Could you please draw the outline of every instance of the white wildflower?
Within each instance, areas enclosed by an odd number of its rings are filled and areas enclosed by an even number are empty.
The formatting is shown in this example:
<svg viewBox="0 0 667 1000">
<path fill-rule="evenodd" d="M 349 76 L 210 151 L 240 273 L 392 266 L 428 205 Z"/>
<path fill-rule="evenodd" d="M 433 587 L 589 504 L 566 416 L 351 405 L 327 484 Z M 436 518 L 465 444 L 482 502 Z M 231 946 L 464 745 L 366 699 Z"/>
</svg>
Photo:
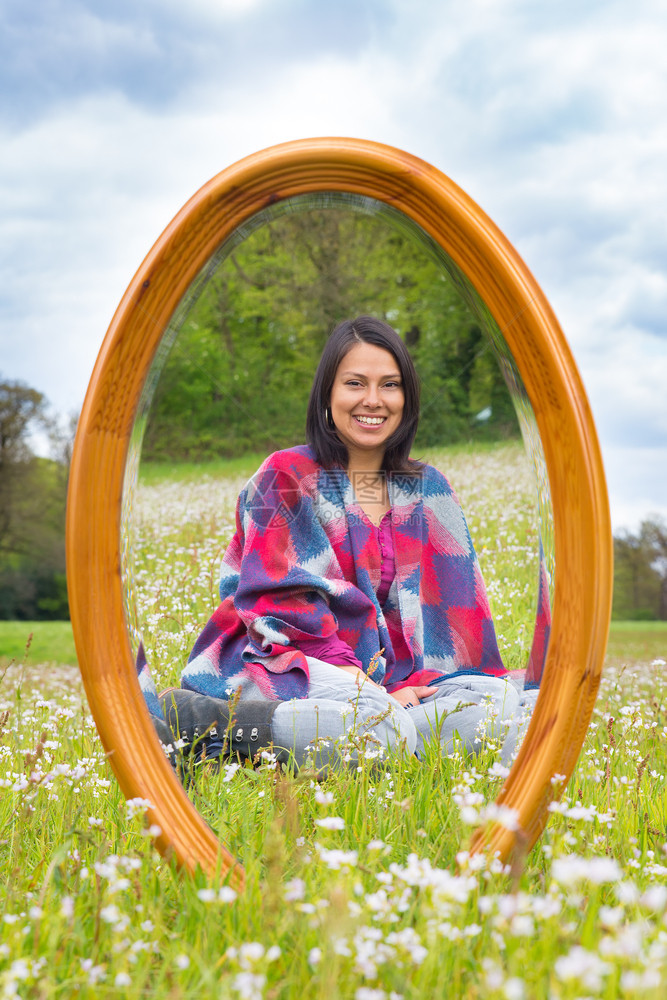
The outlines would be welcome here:
<svg viewBox="0 0 667 1000">
<path fill-rule="evenodd" d="M 660 970 L 656 968 L 649 968 L 639 972 L 632 970 L 626 970 L 622 973 L 620 982 L 621 988 L 625 991 L 636 993 L 640 995 L 658 991 L 663 982 L 662 976 Z"/>
<path fill-rule="evenodd" d="M 602 905 L 598 912 L 598 918 L 602 926 L 610 929 L 618 926 L 625 920 L 625 910 L 621 907 L 613 907 Z"/>
<path fill-rule="evenodd" d="M 294 878 L 285 885 L 284 892 L 284 899 L 289 902 L 303 899 L 305 895 L 305 882 L 299 878 Z"/>
<path fill-rule="evenodd" d="M 264 957 L 265 951 L 264 946 L 259 942 L 246 942 L 241 945 L 238 952 L 238 960 L 242 968 L 246 969 L 250 969 L 253 965 Z"/>
<path fill-rule="evenodd" d="M 104 907 L 100 910 L 100 917 L 105 923 L 116 924 L 120 919 L 121 915 L 118 908 L 115 904 L 111 904 Z"/>
<path fill-rule="evenodd" d="M 482 811 L 480 815 L 482 822 L 496 822 L 501 826 L 510 831 L 517 831 L 519 828 L 518 814 L 517 810 L 501 804 L 493 803 L 489 803 Z"/>
<path fill-rule="evenodd" d="M 237 974 L 232 983 L 232 989 L 240 995 L 245 1000 L 262 1000 L 267 976 L 248 971 L 242 971 Z"/>
<path fill-rule="evenodd" d="M 136 797 L 127 800 L 125 804 L 128 816 L 128 818 L 133 818 L 137 812 L 142 812 L 148 809 L 153 809 L 154 805 L 147 799 Z"/>
<path fill-rule="evenodd" d="M 554 964 L 554 968 L 556 975 L 559 979 L 567 981 L 575 979 L 579 981 L 588 989 L 598 993 L 601 989 L 603 977 L 610 972 L 611 967 L 594 953 L 580 946 L 574 946 L 567 955 L 559 957 Z"/>
<path fill-rule="evenodd" d="M 585 858 L 575 855 L 554 859 L 552 866 L 552 876 L 556 882 L 568 886 L 584 881 L 588 881 L 598 885 L 606 883 L 619 882 L 622 876 L 622 872 L 615 859 L 604 857 Z"/>
<path fill-rule="evenodd" d="M 653 885 L 642 894 L 639 899 L 640 904 L 648 910 L 656 913 L 664 911 L 667 907 L 667 886 L 663 885 Z"/>
<path fill-rule="evenodd" d="M 504 982 L 503 989 L 506 1000 L 524 1000 L 525 994 L 525 985 L 523 981 L 517 977 L 511 977 Z"/>
<path fill-rule="evenodd" d="M 639 890 L 635 883 L 629 880 L 625 880 L 617 883 L 615 887 L 616 894 L 620 903 L 626 905 L 633 905 L 638 901 L 640 894 Z"/>
<path fill-rule="evenodd" d="M 338 831 L 345 829 L 345 822 L 341 817 L 333 816 L 328 817 L 323 817 L 315 820 L 315 825 L 325 829 Z"/>
<path fill-rule="evenodd" d="M 105 967 L 102 965 L 94 965 L 92 959 L 80 959 L 80 964 L 83 971 L 87 973 L 89 983 L 93 985 L 103 978 L 105 973 Z"/>
</svg>

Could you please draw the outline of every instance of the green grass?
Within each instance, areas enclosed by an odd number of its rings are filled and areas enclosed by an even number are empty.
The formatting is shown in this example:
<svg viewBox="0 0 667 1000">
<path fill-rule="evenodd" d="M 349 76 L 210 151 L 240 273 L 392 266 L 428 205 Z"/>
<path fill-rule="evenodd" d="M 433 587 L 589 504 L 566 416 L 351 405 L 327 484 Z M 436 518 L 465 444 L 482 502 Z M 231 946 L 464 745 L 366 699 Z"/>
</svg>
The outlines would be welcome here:
<svg viewBox="0 0 667 1000">
<path fill-rule="evenodd" d="M 266 457 L 266 454 L 248 454 L 235 458 L 221 458 L 215 461 L 199 462 L 141 462 L 139 478 L 142 485 L 152 486 L 166 482 L 188 483 L 197 482 L 204 478 L 249 477 L 255 472 Z"/>
<path fill-rule="evenodd" d="M 177 461 L 172 462 L 156 461 L 144 461 L 140 463 L 139 480 L 142 485 L 149 486 L 165 483 L 190 483 L 199 481 L 204 478 L 250 477 L 259 467 L 266 457 L 265 453 L 251 453 L 235 458 L 221 458 L 214 460 L 197 462 Z M 438 453 L 456 459 L 465 458 L 470 455 L 484 455 L 496 452 L 500 449 L 507 448 L 514 454 L 523 454 L 523 446 L 519 437 L 500 442 L 493 441 L 457 442 L 444 449 L 437 449 Z M 427 449 L 427 453 L 419 454 L 419 458 L 430 462 L 433 449 Z"/>
<path fill-rule="evenodd" d="M 76 665 L 77 661 L 70 621 L 0 621 L 0 666 L 12 660 L 30 665 L 45 663 L 55 663 L 61 665 Z"/>
<path fill-rule="evenodd" d="M 492 744 L 474 759 L 433 753 L 422 763 L 398 755 L 315 782 L 307 771 L 294 775 L 264 766 L 203 773 L 188 791 L 247 870 L 247 889 L 242 896 L 218 894 L 219 881 L 186 877 L 155 854 L 139 808 L 126 807 L 79 695 L 66 687 L 47 701 L 39 681 L 16 692 L 0 687 L 0 712 L 7 711 L 0 750 L 0 996 L 40 1000 L 79 998 L 220 998 L 228 1000 L 412 1000 L 442 996 L 475 1000 L 575 1000 L 582 997 L 662 1000 L 667 983 L 665 933 L 667 731 L 660 713 L 667 692 L 663 670 L 632 666 L 607 672 L 578 768 L 537 847 L 512 870 L 490 861 L 480 868 L 461 853 L 485 803 L 492 803 L 503 780 L 495 772 Z M 326 817 L 339 817 L 335 829 L 319 825 Z"/>
<path fill-rule="evenodd" d="M 422 763 L 395 753 L 382 763 L 364 758 L 357 769 L 343 768 L 319 783 L 306 768 L 297 775 L 270 765 L 205 770 L 189 785 L 188 794 L 248 873 L 245 894 L 219 893 L 220 881 L 186 877 L 154 852 L 143 804 L 125 804 L 71 669 L 0 670 L 0 1000 L 70 1000 L 162 998 L 174 1000 L 420 1000 L 444 997 L 465 1000 L 662 1000 L 667 993 L 667 774 L 666 675 L 664 626 L 635 622 L 612 624 L 608 662 L 579 764 L 536 847 L 509 869 L 491 858 L 479 864 L 465 853 L 472 829 L 492 806 L 503 780 L 494 743 L 485 741 L 474 758 L 456 752 L 443 758 L 436 746 Z M 215 597 L 215 566 L 232 528 L 235 483 L 163 480 L 141 488 L 137 505 L 139 545 L 133 583 L 139 624 L 150 638 L 157 671 L 173 676 Z M 530 510 L 516 500 L 516 476 L 503 494 L 511 452 L 493 449 L 471 473 L 450 454 L 445 460 L 473 524 L 505 642 L 517 649 L 518 624 L 530 611 Z M 34 628 L 52 654 L 58 623 L 1 623 L 0 640 L 8 650 L 12 626 L 21 656 L 26 632 Z"/>
<path fill-rule="evenodd" d="M 61 665 L 76 665 L 76 654 L 70 621 L 43 621 L 29 622 L 0 620 L 0 664 L 5 664 L 10 660 L 34 665 L 51 662 Z M 623 657 L 649 662 L 656 658 L 667 657 L 667 622 L 611 621 L 607 652 L 610 658 L 618 659 Z M 27 641 L 32 634 L 32 639 L 26 653 Z"/>
<path fill-rule="evenodd" d="M 654 622 L 632 621 L 611 621 L 607 650 L 607 656 L 611 659 L 621 659 L 625 658 L 631 661 L 650 662 L 655 659 L 661 658 L 667 660 L 667 621 Z"/>
</svg>

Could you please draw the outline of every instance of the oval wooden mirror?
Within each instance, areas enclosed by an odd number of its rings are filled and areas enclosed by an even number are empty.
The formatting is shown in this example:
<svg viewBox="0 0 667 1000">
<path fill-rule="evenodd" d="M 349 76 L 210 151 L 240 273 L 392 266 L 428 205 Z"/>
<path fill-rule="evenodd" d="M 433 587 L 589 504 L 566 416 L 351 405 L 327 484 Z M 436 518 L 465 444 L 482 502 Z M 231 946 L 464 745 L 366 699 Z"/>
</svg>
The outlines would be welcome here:
<svg viewBox="0 0 667 1000">
<path fill-rule="evenodd" d="M 518 811 L 520 824 L 531 845 L 545 824 L 553 773 L 570 774 L 579 753 L 596 694 L 606 638 L 611 596 L 611 540 L 604 479 L 594 428 L 580 381 L 563 337 L 540 290 L 513 249 L 472 201 L 436 169 L 400 151 L 357 140 L 321 139 L 291 143 L 259 153 L 224 171 L 198 192 L 167 228 L 135 276 L 110 326 L 91 381 L 79 427 L 72 466 L 68 515 L 68 551 L 71 612 L 79 660 L 93 715 L 124 793 L 154 803 L 149 818 L 163 830 L 156 844 L 191 869 L 197 862 L 208 870 L 232 867 L 232 879 L 242 882 L 242 869 L 220 846 L 218 838 L 189 802 L 158 745 L 136 678 L 128 635 L 127 596 L 123 591 L 122 567 L 127 564 L 126 535 L 121 529 L 123 497 L 128 504 L 127 465 L 133 466 L 138 436 L 135 420 L 152 392 L 156 369 L 197 293 L 229 251 L 265 220 L 287 212 L 336 205 L 387 218 L 422 235 L 430 253 L 441 257 L 480 314 L 487 314 L 487 331 L 525 401 L 524 435 L 538 439 L 531 447 L 533 462 L 546 465 L 553 504 L 555 578 L 552 633 L 542 687 L 527 737 L 498 800 Z M 510 853 L 515 835 L 499 826 L 477 839 L 476 847 Z"/>
</svg>

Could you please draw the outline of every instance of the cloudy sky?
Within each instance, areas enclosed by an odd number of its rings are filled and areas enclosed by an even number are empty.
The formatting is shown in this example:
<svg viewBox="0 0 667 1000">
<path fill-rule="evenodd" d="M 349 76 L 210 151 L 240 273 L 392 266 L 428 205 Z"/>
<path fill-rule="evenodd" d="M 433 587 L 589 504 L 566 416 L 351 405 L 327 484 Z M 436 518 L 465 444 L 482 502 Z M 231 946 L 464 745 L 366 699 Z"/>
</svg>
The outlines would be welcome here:
<svg viewBox="0 0 667 1000">
<path fill-rule="evenodd" d="M 25 381 L 44 393 L 60 413 L 79 409 L 97 353 L 115 307 L 145 253 L 177 210 L 205 181 L 238 158 L 274 143 L 316 135 L 349 135 L 396 145 L 433 163 L 468 192 L 503 230 L 535 274 L 565 330 L 589 394 L 603 449 L 615 527 L 633 527 L 650 511 L 667 516 L 667 10 L 658 0 L 335 0 L 13 0 L 0 0 L 0 374 Z"/>
</svg>

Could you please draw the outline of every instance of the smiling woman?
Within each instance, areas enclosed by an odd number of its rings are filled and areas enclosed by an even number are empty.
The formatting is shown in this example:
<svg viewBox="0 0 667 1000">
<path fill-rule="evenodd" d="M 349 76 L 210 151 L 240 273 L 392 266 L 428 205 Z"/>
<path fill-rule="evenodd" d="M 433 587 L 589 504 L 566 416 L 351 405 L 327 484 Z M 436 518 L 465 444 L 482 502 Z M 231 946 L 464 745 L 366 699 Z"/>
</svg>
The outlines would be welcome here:
<svg viewBox="0 0 667 1000">
<path fill-rule="evenodd" d="M 440 249 L 442 266 L 479 305 L 479 316 L 486 316 L 508 383 L 514 386 L 520 416 L 532 407 L 543 444 L 554 508 L 555 591 L 554 625 L 541 692 L 528 734 L 498 801 L 517 810 L 522 846 L 534 842 L 546 820 L 554 773 L 570 774 L 588 722 L 598 684 L 610 606 L 610 531 L 605 489 L 595 434 L 581 384 L 561 333 L 538 287 L 519 258 L 478 207 L 438 171 L 405 153 L 358 140 L 321 139 L 294 143 L 258 154 L 225 171 L 202 189 L 167 229 L 138 272 L 116 314 L 96 366 L 79 427 L 71 475 L 68 532 L 70 601 L 81 670 L 100 733 L 125 794 L 151 801 L 150 819 L 162 829 L 157 845 L 191 867 L 198 863 L 210 870 L 230 865 L 238 882 L 243 874 L 186 798 L 155 739 L 134 672 L 125 619 L 118 524 L 129 447 L 139 398 L 152 390 L 151 364 L 172 342 L 187 303 L 220 258 L 243 238 L 269 206 L 288 206 L 301 197 L 343 197 L 382 205 L 424 235 L 422 239 Z M 498 826 L 481 834 L 476 845 L 508 855 L 516 841 L 516 834 Z M 356 447 L 358 434 L 376 434 L 356 425 L 342 428 Z M 348 421 L 367 412 L 363 405 L 348 412 Z M 353 371 L 368 378 L 372 374 L 357 363 Z M 272 402 L 266 395 L 260 401 L 265 410 Z"/>
<path fill-rule="evenodd" d="M 503 743 L 503 759 L 508 761 L 517 737 L 513 718 L 520 704 L 519 690 L 510 683 L 500 656 L 483 579 L 463 512 L 447 479 L 431 465 L 409 458 L 418 423 L 419 389 L 416 372 L 402 340 L 389 325 L 371 316 L 340 322 L 325 345 L 310 394 L 307 425 L 309 443 L 272 453 L 242 490 L 236 506 L 236 531 L 222 559 L 219 605 L 196 642 L 182 676 L 182 688 L 158 699 L 141 674 L 162 730 L 161 706 L 174 730 L 165 742 L 201 734 L 208 759 L 230 749 L 221 735 L 234 717 L 232 746 L 251 759 L 267 744 L 299 768 L 309 758 L 319 770 L 338 766 L 342 760 L 357 764 L 372 738 L 374 753 L 402 744 L 421 758 L 433 737 L 449 753 L 456 733 L 466 752 L 475 753 L 480 725 L 488 719 L 489 734 Z M 245 745 L 245 726 L 255 733 L 254 745 Z"/>
</svg>

